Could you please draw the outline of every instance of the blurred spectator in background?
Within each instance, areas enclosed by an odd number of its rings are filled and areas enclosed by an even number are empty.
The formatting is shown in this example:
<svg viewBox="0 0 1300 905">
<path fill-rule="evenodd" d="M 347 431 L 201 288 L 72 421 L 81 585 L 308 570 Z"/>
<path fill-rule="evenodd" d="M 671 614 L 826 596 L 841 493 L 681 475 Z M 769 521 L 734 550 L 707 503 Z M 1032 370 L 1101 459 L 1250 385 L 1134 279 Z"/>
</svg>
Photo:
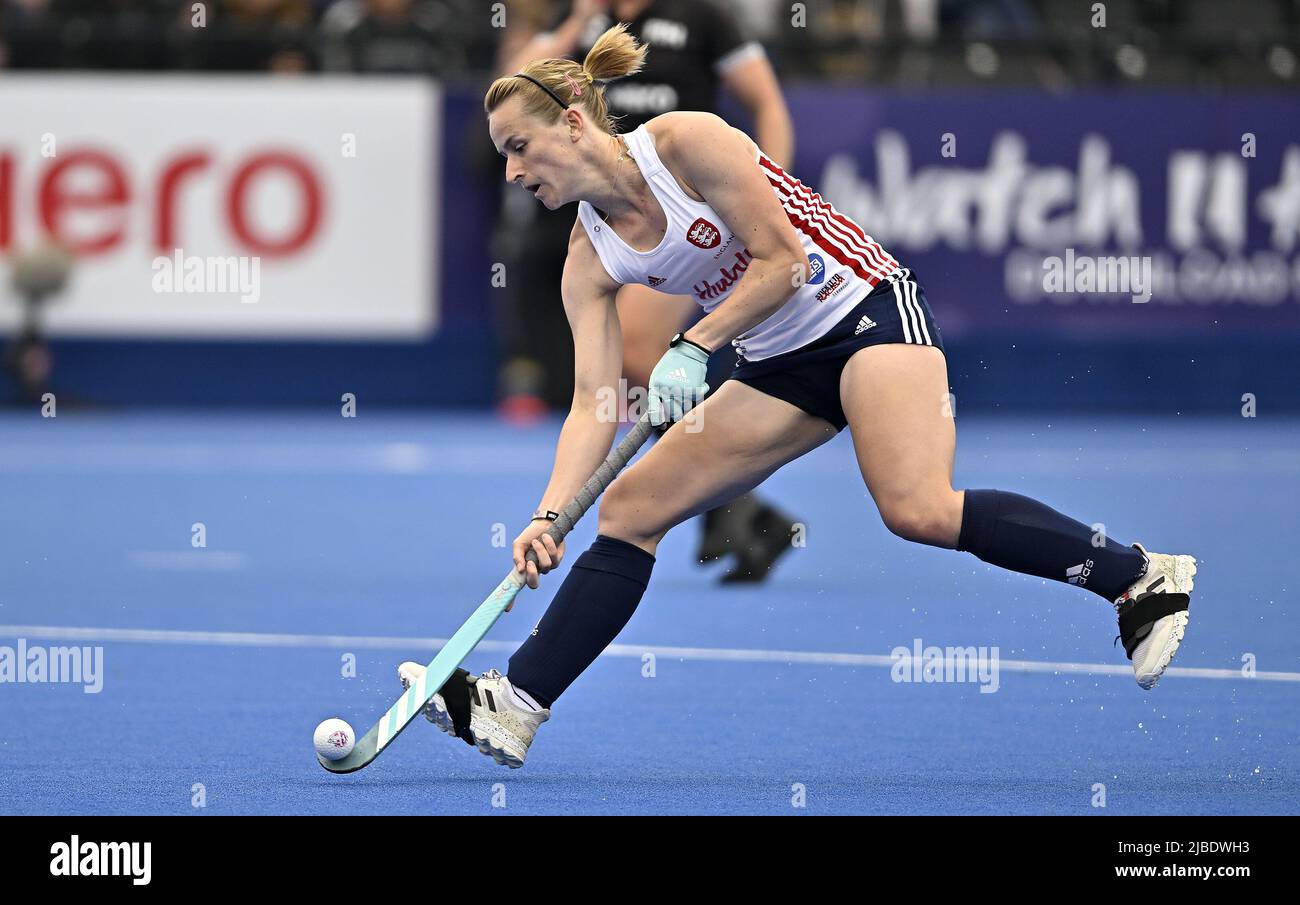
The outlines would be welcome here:
<svg viewBox="0 0 1300 905">
<path fill-rule="evenodd" d="M 1030 0 L 942 0 L 939 19 L 944 23 L 953 25 L 964 36 L 975 38 L 1006 37 L 1010 36 L 1029 37 L 1041 32 L 1041 22 L 1036 10 Z"/>
<path fill-rule="evenodd" d="M 499 71 L 539 34 L 544 32 L 553 25 L 560 5 L 554 0 L 513 0 L 508 5 L 508 16 L 505 28 L 497 48 L 494 68 Z"/>
<path fill-rule="evenodd" d="M 921 42 L 933 41 L 939 33 L 939 14 L 940 0 L 901 0 L 901 15 L 903 30 L 911 40 Z"/>
<path fill-rule="evenodd" d="M 1060 89 L 1083 84 L 1200 84 L 1209 87 L 1294 89 L 1300 78 L 1300 0 L 1109 0 L 1095 9 L 1091 0 L 810 0 L 796 5 L 784 0 L 701 0 L 687 5 L 706 11 L 722 4 L 744 36 L 760 41 L 785 75 L 910 87 L 987 83 L 1035 85 Z M 446 78 L 485 77 L 540 33 L 567 34 L 561 25 L 584 7 L 598 8 L 597 0 L 561 3 L 550 0 L 509 0 L 506 32 L 483 24 L 500 16 L 492 0 L 0 0 L 0 67 L 157 70 L 175 69 L 292 72 L 325 68 L 334 71 L 417 73 Z M 1107 26 L 1094 28 L 1092 20 L 1103 7 Z"/>
<path fill-rule="evenodd" d="M 765 43 L 779 38 L 779 31 L 781 24 L 779 17 L 790 14 L 790 5 L 779 0 L 728 0 L 734 16 L 746 36 Z"/>
<path fill-rule="evenodd" d="M 19 404 L 41 403 L 44 392 L 49 391 L 53 367 L 53 358 L 43 330 L 43 309 L 48 302 L 59 294 L 67 284 L 73 265 L 73 258 L 68 251 L 53 244 L 45 244 L 32 250 L 11 256 L 8 262 L 14 302 L 21 308 L 20 322 L 7 341 L 0 356 L 0 364 L 11 377 L 19 392 L 13 401 Z"/>
<path fill-rule="evenodd" d="M 166 52 L 156 37 L 176 4 L 170 0 L 6 0 L 1 39 L 9 39 L 10 47 L 15 49 L 11 65 L 20 66 L 108 67 L 119 66 L 127 59 L 134 58 L 139 68 L 155 68 L 165 63 Z"/>
<path fill-rule="evenodd" d="M 316 68 L 313 51 L 315 11 L 310 0 L 210 0 L 199 19 L 190 2 L 180 4 L 179 9 L 173 8 L 174 22 L 171 34 L 178 61 L 185 68 L 233 71 L 303 72 Z"/>
<path fill-rule="evenodd" d="M 418 73 L 446 76 L 462 73 L 468 68 L 468 29 L 487 12 L 481 7 L 472 11 L 465 3 L 446 0 L 338 0 L 321 16 L 322 60 L 327 70 L 373 73 Z"/>
<path fill-rule="evenodd" d="M 6 29 L 11 28 L 20 28 L 34 21 L 40 21 L 50 14 L 51 0 L 0 0 L 0 21 Z"/>
</svg>

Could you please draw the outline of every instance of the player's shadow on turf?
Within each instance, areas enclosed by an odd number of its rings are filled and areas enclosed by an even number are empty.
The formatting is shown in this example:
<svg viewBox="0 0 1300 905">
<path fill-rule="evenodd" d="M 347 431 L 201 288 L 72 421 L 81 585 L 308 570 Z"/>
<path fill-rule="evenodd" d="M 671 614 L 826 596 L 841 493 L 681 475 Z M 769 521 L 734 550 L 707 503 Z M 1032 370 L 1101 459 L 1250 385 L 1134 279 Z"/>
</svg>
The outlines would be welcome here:
<svg viewBox="0 0 1300 905">
<path fill-rule="evenodd" d="M 406 771 L 385 775 L 369 772 L 354 776 L 333 776 L 325 773 L 318 779 L 300 781 L 288 780 L 285 784 L 315 790 L 327 787 L 341 791 L 347 788 L 366 789 L 402 788 L 481 789 L 485 783 L 490 784 L 507 780 L 526 781 L 530 787 L 543 788 L 552 786 L 572 788 L 574 784 L 587 778 L 585 774 L 527 774 L 519 770 L 508 770 L 497 768 L 479 773 L 472 773 L 463 769 L 455 774 L 439 773 L 435 768 L 423 774 Z"/>
</svg>

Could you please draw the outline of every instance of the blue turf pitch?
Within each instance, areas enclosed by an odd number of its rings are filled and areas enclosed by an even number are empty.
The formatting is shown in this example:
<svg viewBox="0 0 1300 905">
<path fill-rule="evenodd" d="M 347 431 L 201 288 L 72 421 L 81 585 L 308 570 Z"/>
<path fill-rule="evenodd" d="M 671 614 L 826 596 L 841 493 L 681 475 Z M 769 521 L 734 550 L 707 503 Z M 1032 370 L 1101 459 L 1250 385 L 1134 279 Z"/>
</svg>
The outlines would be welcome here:
<svg viewBox="0 0 1300 905">
<path fill-rule="evenodd" d="M 69 411 L 52 420 L 9 414 L 0 419 L 0 646 L 103 646 L 103 692 L 66 684 L 0 684 L 0 813 L 846 813 L 1295 813 L 1300 811 L 1300 681 L 1170 676 L 1146 694 L 1126 675 L 1002 669 L 996 694 L 969 683 L 898 684 L 887 666 L 785 661 L 773 651 L 886 655 L 897 645 L 996 646 L 1003 661 L 1125 665 L 1109 607 L 1089 592 L 995 570 L 964 554 L 910 545 L 886 533 L 861 483 L 846 435 L 774 476 L 764 493 L 807 524 L 806 541 L 762 588 L 722 589 L 691 561 L 697 526 L 681 526 L 662 545 L 649 593 L 619 641 L 559 703 L 521 771 L 507 771 L 418 719 L 368 770 L 334 777 L 315 764 L 310 731 L 325 716 L 341 715 L 363 732 L 400 692 L 394 669 L 402 659 L 430 660 L 434 649 L 413 639 L 448 637 L 507 570 L 510 558 L 493 540 L 513 537 L 544 485 L 557 424 L 517 431 L 483 416 L 95 415 Z M 1300 526 L 1300 421 L 1260 418 L 1139 420 L 1078 417 L 960 418 L 956 486 L 1005 488 L 1035 496 L 1119 539 L 1198 556 L 1197 592 L 1177 666 L 1239 671 L 1248 653 L 1261 672 L 1300 672 L 1300 627 L 1293 553 Z M 527 635 L 565 570 L 522 596 L 466 665 L 504 668 L 511 643 Z M 594 514 L 570 537 L 569 563 L 594 537 Z M 190 546 L 193 523 L 204 523 L 207 548 Z M 355 677 L 344 677 L 345 654 L 355 655 Z"/>
</svg>

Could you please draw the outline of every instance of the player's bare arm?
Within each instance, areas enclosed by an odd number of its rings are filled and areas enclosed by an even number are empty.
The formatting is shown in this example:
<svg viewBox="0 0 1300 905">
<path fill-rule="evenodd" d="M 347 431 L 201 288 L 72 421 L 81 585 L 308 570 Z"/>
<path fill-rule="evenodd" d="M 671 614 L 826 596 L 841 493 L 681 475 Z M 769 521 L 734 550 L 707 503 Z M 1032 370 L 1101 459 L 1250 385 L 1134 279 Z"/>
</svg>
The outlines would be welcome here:
<svg viewBox="0 0 1300 905">
<path fill-rule="evenodd" d="M 557 445 L 555 465 L 551 480 L 539 503 L 541 509 L 556 509 L 570 500 L 608 451 L 616 429 L 616 422 L 601 415 L 602 403 L 617 384 L 621 371 L 622 340 L 614 299 L 618 286 L 604 271 L 585 233 L 579 225 L 574 228 L 562 280 L 561 292 L 575 347 L 574 372 L 575 386 L 572 404 Z"/>
<path fill-rule="evenodd" d="M 515 540 L 513 550 L 516 568 L 524 572 L 529 587 L 538 588 L 539 575 L 547 573 L 561 562 L 564 552 L 563 541 L 557 545 L 545 534 L 550 525 L 545 513 L 560 511 L 587 481 L 608 452 L 616 430 L 616 420 L 602 414 L 622 371 L 622 341 L 615 299 L 619 285 L 605 272 L 583 228 L 574 224 L 560 290 L 574 341 L 575 392 L 557 443 L 552 474 L 535 512 L 536 517 Z M 530 548 L 538 555 L 536 564 L 524 560 Z"/>
</svg>

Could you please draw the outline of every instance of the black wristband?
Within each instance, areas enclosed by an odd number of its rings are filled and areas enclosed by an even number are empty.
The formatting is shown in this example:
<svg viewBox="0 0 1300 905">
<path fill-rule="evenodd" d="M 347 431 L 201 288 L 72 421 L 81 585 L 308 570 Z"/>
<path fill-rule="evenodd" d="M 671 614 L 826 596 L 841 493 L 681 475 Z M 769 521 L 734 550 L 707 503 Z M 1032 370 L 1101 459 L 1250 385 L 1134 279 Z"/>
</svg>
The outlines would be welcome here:
<svg viewBox="0 0 1300 905">
<path fill-rule="evenodd" d="M 684 334 L 679 332 L 670 340 L 669 349 L 681 343 L 684 343 L 695 347 L 703 352 L 707 355 L 711 355 L 713 351 L 696 342 L 687 339 Z"/>
</svg>

